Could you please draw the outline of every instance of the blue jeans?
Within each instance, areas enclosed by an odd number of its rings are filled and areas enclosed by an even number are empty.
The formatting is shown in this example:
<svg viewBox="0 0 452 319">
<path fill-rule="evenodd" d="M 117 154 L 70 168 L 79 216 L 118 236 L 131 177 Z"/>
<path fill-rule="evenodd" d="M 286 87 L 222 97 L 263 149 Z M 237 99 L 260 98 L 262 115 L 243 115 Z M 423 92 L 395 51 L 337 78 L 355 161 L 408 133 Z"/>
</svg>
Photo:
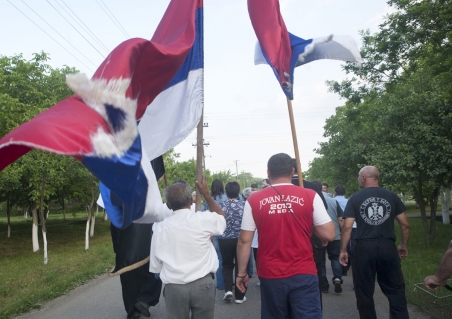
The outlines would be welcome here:
<svg viewBox="0 0 452 319">
<path fill-rule="evenodd" d="M 223 262 L 219 246 L 218 240 L 218 236 L 214 236 L 213 239 L 213 244 L 217 253 L 218 258 L 219 262 L 219 267 L 216 272 L 215 277 L 216 275 L 216 287 L 221 290 L 224 289 L 224 280 L 222 272 L 223 268 L 222 264 Z"/>
<path fill-rule="evenodd" d="M 341 284 L 343 283 L 342 278 L 342 269 L 341 265 L 339 261 L 340 245 L 340 240 L 335 240 L 328 243 L 326 250 L 328 254 L 328 258 L 331 262 L 331 266 L 333 274 L 332 283 L 336 279 L 340 280 Z M 328 290 L 329 286 L 328 281 L 326 277 L 326 261 L 324 257 L 321 267 L 321 287 L 322 291 L 324 290 Z"/>
</svg>

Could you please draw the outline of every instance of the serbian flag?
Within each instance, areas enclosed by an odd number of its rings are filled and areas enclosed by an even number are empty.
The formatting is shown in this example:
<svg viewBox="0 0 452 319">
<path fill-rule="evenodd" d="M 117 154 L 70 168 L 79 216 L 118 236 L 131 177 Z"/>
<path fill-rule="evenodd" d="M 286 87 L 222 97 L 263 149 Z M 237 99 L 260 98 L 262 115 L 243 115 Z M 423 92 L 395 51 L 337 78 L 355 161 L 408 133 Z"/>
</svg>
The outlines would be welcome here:
<svg viewBox="0 0 452 319">
<path fill-rule="evenodd" d="M 182 65 L 163 91 L 158 95 L 146 109 L 142 118 L 138 126 L 140 134 L 143 138 L 143 146 L 149 158 L 154 159 L 168 151 L 177 145 L 190 134 L 199 122 L 202 113 L 204 98 L 204 87 L 203 83 L 204 77 L 203 69 L 204 65 L 203 52 L 203 10 L 202 6 L 198 6 L 195 15 L 195 27 L 196 33 L 194 43 L 189 52 Z"/>
<path fill-rule="evenodd" d="M 362 59 L 356 44 L 352 37 L 345 35 L 337 36 L 329 35 L 329 36 L 305 40 L 294 35 L 288 32 L 280 12 L 279 0 L 248 0 L 248 9 L 251 21 L 258 40 L 255 51 L 255 64 L 266 64 L 270 65 L 276 76 L 284 92 L 288 99 L 293 100 L 294 69 L 299 66 L 320 59 L 331 59 L 361 63 Z"/>
<path fill-rule="evenodd" d="M 67 84 L 77 94 L 60 102 L 14 130 L 0 140 L 0 170 L 31 150 L 37 149 L 74 157 L 81 161 L 101 182 L 101 192 L 107 213 L 116 228 L 125 228 L 132 222 L 152 223 L 163 219 L 162 202 L 157 183 L 150 161 L 143 149 L 143 142 L 148 138 L 140 136 L 136 121 L 143 116 L 148 105 L 167 87 L 183 65 L 195 42 L 197 29 L 195 23 L 198 12 L 202 7 L 202 0 L 172 0 L 169 5 L 151 41 L 137 38 L 127 40 L 114 49 L 98 69 L 91 80 L 82 74 L 67 76 Z M 154 140 L 156 147 L 161 142 Z"/>
</svg>

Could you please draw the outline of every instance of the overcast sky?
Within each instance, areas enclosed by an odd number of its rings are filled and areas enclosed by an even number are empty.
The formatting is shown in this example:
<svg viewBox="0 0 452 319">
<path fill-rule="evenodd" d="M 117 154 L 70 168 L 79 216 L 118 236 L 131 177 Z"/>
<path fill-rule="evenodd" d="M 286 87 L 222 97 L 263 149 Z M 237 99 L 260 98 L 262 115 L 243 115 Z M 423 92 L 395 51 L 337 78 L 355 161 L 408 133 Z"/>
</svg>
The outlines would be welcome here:
<svg viewBox="0 0 452 319">
<path fill-rule="evenodd" d="M 214 172 L 230 170 L 234 174 L 238 171 L 250 172 L 256 177 L 266 177 L 266 163 L 271 155 L 282 152 L 294 156 L 293 146 L 286 100 L 271 69 L 265 65 L 255 66 L 253 62 L 256 37 L 251 25 L 245 0 L 204 0 L 205 115 L 204 120 L 209 125 L 204 131 L 205 142 L 210 144 L 205 149 L 207 168 Z M 33 53 L 44 51 L 50 55 L 52 67 L 72 66 L 90 77 L 112 49 L 128 38 L 138 37 L 147 39 L 151 38 L 170 0 L 0 0 L 0 55 L 10 56 L 22 53 L 26 59 L 30 59 Z M 384 0 L 280 0 L 281 11 L 288 30 L 298 36 L 306 39 L 335 34 L 347 34 L 352 36 L 360 48 L 361 40 L 358 31 L 368 29 L 376 33 L 385 15 L 392 12 Z M 323 128 L 326 119 L 333 115 L 336 107 L 345 104 L 336 94 L 329 93 L 324 81 L 331 80 L 342 81 L 346 76 L 339 61 L 321 60 L 296 68 L 293 107 L 302 169 L 307 170 L 315 155 L 314 149 L 323 141 Z M 176 147 L 176 152 L 181 153 L 181 161 L 196 157 L 196 148 L 191 145 L 196 142 L 196 129 L 189 137 Z M 72 19 L 69 13 L 76 16 L 78 20 Z"/>
</svg>

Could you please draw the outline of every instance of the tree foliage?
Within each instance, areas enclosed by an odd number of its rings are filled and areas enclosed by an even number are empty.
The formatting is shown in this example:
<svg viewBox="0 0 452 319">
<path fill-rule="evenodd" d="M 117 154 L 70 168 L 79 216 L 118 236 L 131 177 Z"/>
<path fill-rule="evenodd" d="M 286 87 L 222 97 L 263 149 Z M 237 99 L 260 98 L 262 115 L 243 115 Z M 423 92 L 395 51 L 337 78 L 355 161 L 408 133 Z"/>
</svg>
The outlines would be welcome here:
<svg viewBox="0 0 452 319">
<path fill-rule="evenodd" d="M 382 173 L 381 184 L 395 191 L 411 193 L 418 203 L 422 217 L 426 239 L 431 244 L 435 233 L 435 217 L 440 187 L 450 186 L 452 177 L 452 133 L 450 126 L 452 115 L 452 53 L 450 40 L 451 34 L 452 8 L 450 1 L 416 0 L 394 0 L 387 2 L 398 10 L 386 18 L 378 33 L 371 35 L 368 31 L 362 32 L 363 46 L 361 51 L 364 61 L 362 68 L 350 63 L 343 66 L 346 72 L 354 76 L 340 83 L 328 81 L 329 89 L 337 93 L 346 100 L 345 105 L 336 109 L 336 114 L 326 121 L 324 136 L 329 139 L 316 150 L 320 157 L 314 159 L 307 174 L 311 178 L 319 178 L 331 184 L 343 184 L 350 193 L 357 189 L 356 178 L 359 168 L 365 165 L 376 165 Z M 426 205 L 431 212 L 430 223 L 426 215 Z"/>
</svg>

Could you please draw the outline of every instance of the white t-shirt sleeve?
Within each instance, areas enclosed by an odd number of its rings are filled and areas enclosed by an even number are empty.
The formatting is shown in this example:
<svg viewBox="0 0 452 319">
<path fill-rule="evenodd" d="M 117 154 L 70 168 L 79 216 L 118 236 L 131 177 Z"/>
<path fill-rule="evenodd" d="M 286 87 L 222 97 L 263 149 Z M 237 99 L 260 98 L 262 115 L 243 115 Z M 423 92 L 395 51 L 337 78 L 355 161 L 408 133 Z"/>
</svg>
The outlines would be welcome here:
<svg viewBox="0 0 452 319">
<path fill-rule="evenodd" d="M 212 226 L 212 235 L 217 236 L 222 235 L 224 232 L 226 228 L 226 221 L 225 217 L 214 212 L 206 211 L 202 212 L 198 212 L 197 214 L 205 214 L 211 220 Z"/>
<path fill-rule="evenodd" d="M 244 230 L 250 231 L 254 231 L 256 230 L 256 226 L 252 213 L 252 209 L 250 205 L 247 200 L 244 207 L 244 212 L 242 220 L 241 229 Z"/>
<path fill-rule="evenodd" d="M 157 242 L 157 235 L 154 233 L 151 240 L 150 258 L 149 271 L 153 273 L 160 273 L 161 270 L 163 265 L 162 266 L 162 262 L 156 257 L 156 249 L 157 245 L 156 240 Z"/>
<path fill-rule="evenodd" d="M 316 194 L 313 201 L 314 212 L 313 213 L 313 222 L 314 226 L 325 224 L 331 221 L 331 219 L 327 212 L 325 208 L 325 206 L 322 200 L 318 194 Z"/>
</svg>

